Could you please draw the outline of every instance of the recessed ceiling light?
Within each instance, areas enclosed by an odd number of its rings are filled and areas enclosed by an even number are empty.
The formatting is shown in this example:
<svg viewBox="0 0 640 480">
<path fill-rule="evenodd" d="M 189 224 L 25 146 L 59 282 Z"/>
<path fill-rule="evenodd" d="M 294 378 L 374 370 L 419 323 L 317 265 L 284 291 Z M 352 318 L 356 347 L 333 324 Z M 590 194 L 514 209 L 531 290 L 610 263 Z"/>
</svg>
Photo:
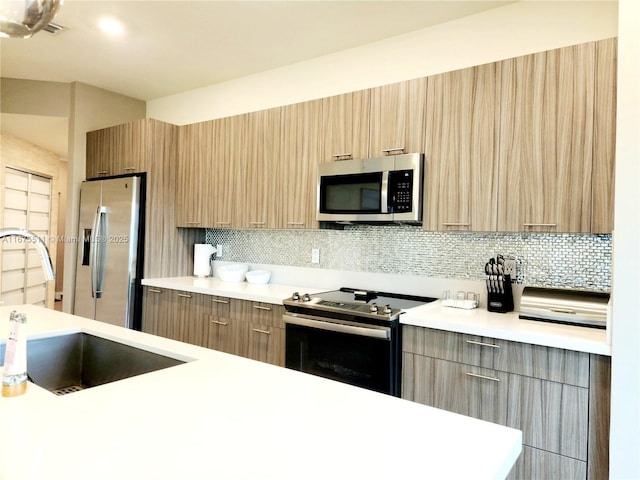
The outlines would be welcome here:
<svg viewBox="0 0 640 480">
<path fill-rule="evenodd" d="M 100 20 L 98 25 L 101 30 L 109 35 L 116 36 L 123 34 L 124 28 L 123 24 L 117 20 L 109 17 L 105 17 Z"/>
</svg>

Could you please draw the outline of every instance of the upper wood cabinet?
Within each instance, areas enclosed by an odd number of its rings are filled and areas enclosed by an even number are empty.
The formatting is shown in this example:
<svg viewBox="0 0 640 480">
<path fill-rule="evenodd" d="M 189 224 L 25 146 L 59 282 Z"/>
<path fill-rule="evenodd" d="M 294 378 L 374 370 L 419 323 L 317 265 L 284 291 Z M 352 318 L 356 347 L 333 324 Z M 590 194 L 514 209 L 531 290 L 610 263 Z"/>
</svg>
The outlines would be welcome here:
<svg viewBox="0 0 640 480">
<path fill-rule="evenodd" d="M 610 233 L 613 229 L 614 203 L 614 174 L 615 152 L 616 118 L 617 53 L 617 38 L 613 38 L 596 42 L 596 60 L 594 133 L 592 182 L 592 210 L 591 233 Z"/>
<path fill-rule="evenodd" d="M 426 127 L 424 217 L 423 225 L 425 230 L 437 230 L 490 231 L 496 229 L 497 171 L 496 142 L 499 107 L 499 74 L 500 64 L 493 63 L 429 77 L 427 88 Z"/>
<path fill-rule="evenodd" d="M 278 216 L 277 228 L 312 228 L 317 227 L 316 214 L 317 166 L 321 159 L 321 146 L 320 142 L 322 113 L 322 101 L 318 100 L 291 105 L 282 108 L 282 122 L 280 152 L 278 168 L 281 173 L 276 181 Z"/>
<path fill-rule="evenodd" d="M 354 92 L 322 99 L 322 155 L 321 162 L 328 162 L 343 159 L 361 159 L 369 156 L 369 129 L 370 107 L 370 89 Z"/>
<path fill-rule="evenodd" d="M 240 188 L 245 179 L 246 162 L 245 149 L 247 115 L 240 115 L 216 120 L 214 131 L 214 150 L 206 181 L 210 187 L 210 194 L 207 199 L 207 209 L 210 213 L 210 226 L 214 228 L 233 228 L 239 226 L 244 217 L 241 211 L 245 205 L 244 191 Z"/>
<path fill-rule="evenodd" d="M 384 156 L 386 154 L 424 152 L 425 128 L 425 115 L 427 83 L 427 77 L 413 80 L 391 84 L 371 89 L 370 136 L 369 156 L 374 157 Z"/>
<path fill-rule="evenodd" d="M 147 151 L 149 139 L 147 133 L 148 125 L 152 120 L 143 119 L 86 133 L 86 178 L 95 178 L 146 171 L 147 167 Z"/>
<path fill-rule="evenodd" d="M 501 99 L 499 153 L 498 231 L 514 231 L 589 232 L 591 225 L 591 193 L 594 122 L 595 60 L 595 43 L 588 43 L 515 58 L 501 62 Z"/>
<path fill-rule="evenodd" d="M 178 227 L 207 227 L 211 225 L 209 212 L 207 208 L 212 190 L 209 181 L 211 167 L 214 156 L 214 139 L 215 121 L 209 121 L 180 127 L 179 136 L 179 149 L 178 164 L 176 170 L 177 179 L 176 184 L 176 223 Z"/>
<path fill-rule="evenodd" d="M 275 108 L 247 114 L 242 148 L 232 153 L 229 162 L 240 162 L 240 168 L 242 172 L 239 177 L 237 203 L 234 207 L 239 214 L 238 227 L 245 228 L 275 228 L 277 224 L 277 210 L 276 203 L 277 183 L 280 173 L 278 164 L 280 143 L 281 109 Z"/>
</svg>

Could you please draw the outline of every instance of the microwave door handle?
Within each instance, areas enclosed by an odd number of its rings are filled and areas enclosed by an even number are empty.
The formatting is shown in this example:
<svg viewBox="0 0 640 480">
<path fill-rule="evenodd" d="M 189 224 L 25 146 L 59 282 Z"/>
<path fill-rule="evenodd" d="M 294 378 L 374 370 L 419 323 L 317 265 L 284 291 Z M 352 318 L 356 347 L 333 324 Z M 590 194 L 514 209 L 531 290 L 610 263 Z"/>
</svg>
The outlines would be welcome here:
<svg viewBox="0 0 640 480">
<path fill-rule="evenodd" d="M 381 213 L 389 213 L 388 205 L 389 205 L 388 201 L 389 173 L 388 171 L 382 171 L 382 180 L 380 202 L 380 209 Z"/>
</svg>

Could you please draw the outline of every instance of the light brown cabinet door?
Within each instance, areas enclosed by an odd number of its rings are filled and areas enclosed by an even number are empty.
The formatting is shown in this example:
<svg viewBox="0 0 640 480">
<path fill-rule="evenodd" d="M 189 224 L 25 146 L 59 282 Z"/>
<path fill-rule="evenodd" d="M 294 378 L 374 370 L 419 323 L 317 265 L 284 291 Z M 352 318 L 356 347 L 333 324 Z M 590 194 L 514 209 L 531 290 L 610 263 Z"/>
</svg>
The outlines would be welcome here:
<svg viewBox="0 0 640 480">
<path fill-rule="evenodd" d="M 285 343 L 285 329 L 272 326 L 250 323 L 248 333 L 248 342 L 247 357 L 253 359 L 279 366 L 284 367 L 285 363 L 284 353 Z"/>
<path fill-rule="evenodd" d="M 142 119 L 136 121 L 87 133 L 86 158 L 86 178 L 98 178 L 108 176 L 119 175 L 147 171 L 147 150 L 149 139 L 147 135 L 148 124 L 151 120 Z"/>
<path fill-rule="evenodd" d="M 215 120 L 212 161 L 205 180 L 210 186 L 210 191 L 207 208 L 211 215 L 210 225 L 214 228 L 234 228 L 239 227 L 244 218 L 246 195 L 244 187 L 246 180 L 247 156 L 246 131 L 248 115 L 239 115 Z"/>
<path fill-rule="evenodd" d="M 239 228 L 275 228 L 277 224 L 277 209 L 276 205 L 277 191 L 277 180 L 281 172 L 278 165 L 279 151 L 281 109 L 276 108 L 267 110 L 246 114 L 246 125 L 244 141 L 244 147 L 240 152 L 243 172 L 238 185 L 238 191 L 240 195 L 234 208 L 239 212 L 240 216 L 238 223 Z"/>
<path fill-rule="evenodd" d="M 591 220 L 591 191 L 594 114 L 594 87 L 595 43 L 588 43 L 501 61 L 501 104 L 499 150 L 498 231 L 510 231 L 589 232 Z"/>
<path fill-rule="evenodd" d="M 425 230 L 442 231 L 458 230 L 469 231 L 496 231 L 497 181 L 496 129 L 499 111 L 499 62 L 429 77 L 427 87 L 425 171 L 424 220 L 423 225 Z"/>
<path fill-rule="evenodd" d="M 143 312 L 141 329 L 145 333 L 161 336 L 166 336 L 165 332 L 162 328 L 166 328 L 171 292 L 154 287 L 143 286 Z"/>
<path fill-rule="evenodd" d="M 339 160 L 368 158 L 369 154 L 369 128 L 371 90 L 363 90 L 322 99 L 322 137 L 323 149 L 321 161 L 326 162 Z"/>
<path fill-rule="evenodd" d="M 425 120 L 427 77 L 374 88 L 371 92 L 370 147 L 368 156 L 377 157 L 389 154 L 424 152 L 425 144 Z"/>
<path fill-rule="evenodd" d="M 613 38 L 596 42 L 595 114 L 594 122 L 593 179 L 592 221 L 591 228 L 591 233 L 611 233 L 613 229 L 614 203 L 614 174 L 615 152 L 616 116 L 617 54 L 617 39 Z"/>
<path fill-rule="evenodd" d="M 176 227 L 201 228 L 211 226 L 208 213 L 209 197 L 212 191 L 209 187 L 209 180 L 214 154 L 214 121 L 209 121 L 179 127 L 179 143 L 178 164 L 175 172 L 177 176 L 175 197 L 176 201 Z"/>
<path fill-rule="evenodd" d="M 296 104 L 282 108 L 282 122 L 280 146 L 280 159 L 278 167 L 281 174 L 271 180 L 275 183 L 277 198 L 278 228 L 316 228 L 318 224 L 316 218 L 317 166 L 321 158 L 321 148 L 320 143 L 322 102 L 320 100 Z"/>
</svg>

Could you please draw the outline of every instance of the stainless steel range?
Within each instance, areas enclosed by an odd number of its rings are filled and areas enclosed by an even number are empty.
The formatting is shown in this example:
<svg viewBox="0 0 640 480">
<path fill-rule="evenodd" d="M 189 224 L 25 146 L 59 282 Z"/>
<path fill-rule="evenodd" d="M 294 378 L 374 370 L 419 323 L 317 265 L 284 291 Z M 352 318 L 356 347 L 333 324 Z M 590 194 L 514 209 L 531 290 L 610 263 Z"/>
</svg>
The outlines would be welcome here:
<svg viewBox="0 0 640 480">
<path fill-rule="evenodd" d="M 284 318 L 286 325 L 286 367 L 400 397 L 401 363 L 401 333 L 399 318 L 404 310 L 437 300 L 435 298 L 362 290 L 344 287 L 339 290 L 319 293 L 313 295 L 296 293 L 283 302 L 286 311 Z"/>
</svg>

